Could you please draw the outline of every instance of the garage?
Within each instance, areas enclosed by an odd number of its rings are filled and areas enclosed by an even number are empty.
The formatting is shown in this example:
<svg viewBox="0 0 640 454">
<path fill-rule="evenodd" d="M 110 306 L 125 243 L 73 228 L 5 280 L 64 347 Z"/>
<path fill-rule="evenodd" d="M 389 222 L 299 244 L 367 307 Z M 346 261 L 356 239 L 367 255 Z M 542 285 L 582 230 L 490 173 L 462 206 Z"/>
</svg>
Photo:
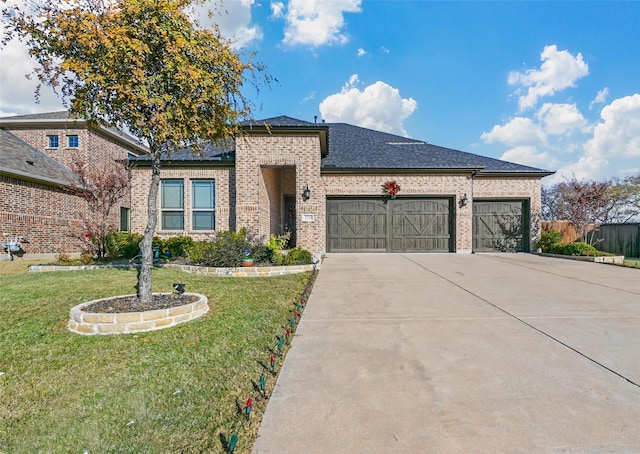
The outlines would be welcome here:
<svg viewBox="0 0 640 454">
<path fill-rule="evenodd" d="M 473 205 L 473 252 L 520 252 L 529 251 L 529 200 L 474 200 Z"/>
<path fill-rule="evenodd" d="M 401 198 L 386 200 L 378 198 L 327 198 L 327 244 L 329 252 L 454 252 L 453 217 L 453 198 L 428 198 Z"/>
</svg>

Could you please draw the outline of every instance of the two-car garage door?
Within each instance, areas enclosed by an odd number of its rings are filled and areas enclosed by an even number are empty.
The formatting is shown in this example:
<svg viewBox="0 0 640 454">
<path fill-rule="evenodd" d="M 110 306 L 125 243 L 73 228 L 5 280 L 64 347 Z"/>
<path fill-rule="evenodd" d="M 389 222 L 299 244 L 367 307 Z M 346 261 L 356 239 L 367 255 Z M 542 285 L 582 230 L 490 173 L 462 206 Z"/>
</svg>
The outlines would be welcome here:
<svg viewBox="0 0 640 454">
<path fill-rule="evenodd" d="M 328 198 L 327 203 L 327 248 L 329 252 L 455 252 L 454 218 L 455 214 L 453 198 L 401 198 L 384 201 L 378 198 Z M 529 251 L 529 200 L 477 200 L 473 201 L 473 252 L 516 252 Z"/>
<path fill-rule="evenodd" d="M 328 252 L 356 252 L 360 251 L 397 252 L 453 252 L 453 198 L 402 198 L 387 200 L 376 198 L 368 198 L 350 199 L 327 199 L 327 229 Z"/>
</svg>

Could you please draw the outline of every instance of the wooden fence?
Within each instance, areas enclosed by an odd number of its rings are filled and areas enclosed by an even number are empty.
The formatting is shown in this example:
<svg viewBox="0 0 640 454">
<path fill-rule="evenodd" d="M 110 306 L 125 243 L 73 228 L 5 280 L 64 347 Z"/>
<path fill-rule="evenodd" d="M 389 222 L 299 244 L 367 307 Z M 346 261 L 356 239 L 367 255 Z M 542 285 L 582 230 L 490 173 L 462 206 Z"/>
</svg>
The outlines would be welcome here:
<svg viewBox="0 0 640 454">
<path fill-rule="evenodd" d="M 601 225 L 595 235 L 597 239 L 596 248 L 602 251 L 608 252 L 627 257 L 636 258 L 640 257 L 640 223 L 627 223 L 623 224 L 605 224 Z"/>
</svg>

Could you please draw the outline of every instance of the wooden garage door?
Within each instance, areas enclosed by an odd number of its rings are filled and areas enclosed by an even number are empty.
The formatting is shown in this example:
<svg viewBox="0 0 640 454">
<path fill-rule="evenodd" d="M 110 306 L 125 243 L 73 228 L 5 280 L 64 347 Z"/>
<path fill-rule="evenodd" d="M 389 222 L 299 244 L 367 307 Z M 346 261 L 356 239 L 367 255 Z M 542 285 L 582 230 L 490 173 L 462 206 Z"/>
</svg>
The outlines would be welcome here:
<svg viewBox="0 0 640 454">
<path fill-rule="evenodd" d="M 327 199 L 327 246 L 329 252 L 364 252 L 368 251 L 411 252 L 448 252 L 453 250 L 452 224 L 452 200 L 444 198 L 434 199 L 429 198 L 413 199 L 398 198 L 386 201 L 379 199 Z"/>
<path fill-rule="evenodd" d="M 529 251 L 529 231 L 528 200 L 503 200 L 483 201 L 473 200 L 473 250 L 477 252 L 518 252 Z"/>
</svg>

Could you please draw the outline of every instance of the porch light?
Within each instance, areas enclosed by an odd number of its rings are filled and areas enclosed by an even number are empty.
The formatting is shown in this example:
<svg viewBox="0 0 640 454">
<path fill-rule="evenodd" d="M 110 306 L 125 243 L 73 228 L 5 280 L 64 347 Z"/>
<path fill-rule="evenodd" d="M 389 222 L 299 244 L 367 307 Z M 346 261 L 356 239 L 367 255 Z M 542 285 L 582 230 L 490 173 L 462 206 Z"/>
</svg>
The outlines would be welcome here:
<svg viewBox="0 0 640 454">
<path fill-rule="evenodd" d="M 467 195 L 465 192 L 464 194 L 460 200 L 459 201 L 459 205 L 461 208 L 467 205 L 468 201 Z"/>
<path fill-rule="evenodd" d="M 302 197 L 303 201 L 305 201 L 309 200 L 311 196 L 311 192 L 307 185 L 303 191 L 302 193 Z"/>
</svg>

